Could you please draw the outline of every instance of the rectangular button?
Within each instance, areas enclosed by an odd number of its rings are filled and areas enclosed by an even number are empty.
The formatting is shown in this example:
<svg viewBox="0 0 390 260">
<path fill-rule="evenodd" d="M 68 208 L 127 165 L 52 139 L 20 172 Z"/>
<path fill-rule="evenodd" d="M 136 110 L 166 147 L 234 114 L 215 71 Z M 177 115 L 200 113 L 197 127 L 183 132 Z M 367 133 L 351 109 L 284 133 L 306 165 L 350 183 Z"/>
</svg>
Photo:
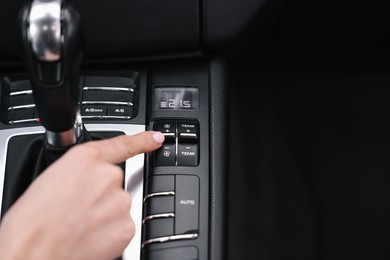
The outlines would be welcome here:
<svg viewBox="0 0 390 260">
<path fill-rule="evenodd" d="M 83 101 L 97 101 L 116 102 L 133 102 L 133 93 L 131 92 L 116 91 L 100 90 L 86 90 L 88 91 L 83 91 Z"/>
<path fill-rule="evenodd" d="M 198 142 L 199 132 L 199 124 L 197 121 L 193 120 L 187 120 L 183 121 L 178 121 L 179 142 L 184 143 L 194 143 Z"/>
<path fill-rule="evenodd" d="M 144 225 L 144 240 L 148 240 L 154 238 L 160 237 L 171 236 L 174 234 L 174 218 L 162 218 L 158 219 L 148 220 Z"/>
<path fill-rule="evenodd" d="M 174 211 L 174 196 L 160 196 L 158 197 L 152 197 L 146 200 L 145 205 L 145 216 L 155 215 L 156 214 L 169 213 L 173 213 Z"/>
<path fill-rule="evenodd" d="M 196 144 L 179 144 L 178 147 L 178 152 L 177 165 L 180 166 L 190 166 L 195 167 L 197 166 L 199 162 L 198 145 Z"/>
<path fill-rule="evenodd" d="M 197 176 L 183 175 L 176 175 L 176 192 L 175 215 L 175 231 L 176 235 L 184 234 L 189 233 L 198 233 L 199 225 L 199 180 Z"/>
<path fill-rule="evenodd" d="M 11 121 L 19 120 L 32 119 L 34 118 L 34 109 L 19 109 L 21 110 L 17 110 L 9 111 L 8 116 L 8 120 Z"/>
<path fill-rule="evenodd" d="M 27 80 L 20 80 L 12 82 L 10 87 L 10 91 L 13 92 L 23 91 L 27 90 L 31 90 L 31 86 L 30 81 L 26 79 Z"/>
<path fill-rule="evenodd" d="M 108 106 L 108 111 L 107 115 L 110 116 L 118 116 L 127 117 L 132 116 L 133 109 L 132 107 L 124 106 L 110 106 L 112 105 Z"/>
<path fill-rule="evenodd" d="M 197 121 L 193 120 L 182 120 L 178 121 L 178 129 L 180 133 L 183 132 L 189 133 L 193 133 L 198 134 L 199 132 L 199 125 Z"/>
<path fill-rule="evenodd" d="M 9 105 L 10 107 L 15 106 L 19 106 L 26 105 L 35 104 L 35 102 L 32 94 L 27 94 L 25 95 L 10 96 L 9 99 Z"/>
<path fill-rule="evenodd" d="M 198 259 L 198 250 L 196 247 L 192 246 L 185 246 L 187 247 L 165 248 L 167 249 L 153 250 L 149 250 L 145 252 L 145 259 L 152 260 L 194 260 Z"/>
<path fill-rule="evenodd" d="M 165 143 L 172 143 L 176 142 L 176 121 L 174 120 L 156 120 L 153 126 L 153 130 L 155 131 L 159 131 L 163 133 L 165 137 Z"/>
<path fill-rule="evenodd" d="M 135 82 L 132 78 L 124 77 L 119 77 L 99 76 L 87 76 L 86 78 L 85 76 L 85 81 L 84 86 L 87 87 L 133 87 L 135 86 Z"/>
<path fill-rule="evenodd" d="M 81 109 L 81 115 L 84 116 L 106 116 L 107 114 L 107 106 L 97 105 L 83 105 Z"/>
<path fill-rule="evenodd" d="M 151 194 L 155 193 L 162 192 L 174 191 L 174 185 L 175 180 L 174 179 L 174 175 L 156 175 L 158 176 L 153 176 L 149 177 L 147 181 L 147 185 L 146 190 L 147 188 L 147 194 Z"/>
<path fill-rule="evenodd" d="M 154 158 L 155 166 L 175 166 L 176 164 L 176 145 L 174 144 L 163 144 L 161 148 L 154 152 Z"/>
</svg>

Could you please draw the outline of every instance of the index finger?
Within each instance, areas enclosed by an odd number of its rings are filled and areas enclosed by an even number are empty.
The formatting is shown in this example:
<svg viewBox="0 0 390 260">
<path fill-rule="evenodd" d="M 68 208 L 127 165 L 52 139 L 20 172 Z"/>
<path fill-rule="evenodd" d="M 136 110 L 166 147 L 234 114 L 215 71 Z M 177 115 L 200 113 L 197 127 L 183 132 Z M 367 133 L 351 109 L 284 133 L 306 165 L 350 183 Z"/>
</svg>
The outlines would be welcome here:
<svg viewBox="0 0 390 260">
<path fill-rule="evenodd" d="M 123 135 L 107 139 L 97 141 L 93 141 L 83 144 L 89 146 L 95 150 L 101 158 L 108 162 L 116 164 L 124 161 L 138 154 L 150 152 L 160 148 L 164 140 L 164 135 L 160 132 L 150 131 L 146 131 L 135 135 Z"/>
</svg>

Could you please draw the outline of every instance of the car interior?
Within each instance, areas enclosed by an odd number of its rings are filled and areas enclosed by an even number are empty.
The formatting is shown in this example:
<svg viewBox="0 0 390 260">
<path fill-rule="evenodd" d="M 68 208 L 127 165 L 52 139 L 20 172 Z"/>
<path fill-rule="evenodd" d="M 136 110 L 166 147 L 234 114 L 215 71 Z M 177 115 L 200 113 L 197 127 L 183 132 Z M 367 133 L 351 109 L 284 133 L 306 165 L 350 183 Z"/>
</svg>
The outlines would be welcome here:
<svg viewBox="0 0 390 260">
<path fill-rule="evenodd" d="M 181 0 L 156 1 L 115 0 L 88 1 L 76 0 L 2 0 L 0 4 L 0 209 L 2 217 L 42 171 L 76 144 L 123 135 L 132 135 L 147 130 L 161 131 L 166 138 L 162 147 L 154 152 L 138 155 L 120 164 L 124 172 L 123 188 L 132 194 L 131 214 L 137 226 L 135 236 L 119 259 L 165 260 L 306 259 L 389 259 L 390 203 L 390 142 L 388 112 L 390 108 L 390 30 L 389 2 L 374 0 Z"/>
</svg>

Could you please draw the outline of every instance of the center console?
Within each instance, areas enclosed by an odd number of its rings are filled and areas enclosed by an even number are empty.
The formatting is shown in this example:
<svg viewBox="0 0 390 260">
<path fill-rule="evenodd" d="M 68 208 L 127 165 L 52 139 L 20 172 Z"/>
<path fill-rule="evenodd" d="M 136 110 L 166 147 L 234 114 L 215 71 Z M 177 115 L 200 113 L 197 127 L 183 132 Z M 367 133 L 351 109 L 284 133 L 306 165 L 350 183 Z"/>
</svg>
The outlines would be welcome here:
<svg viewBox="0 0 390 260">
<path fill-rule="evenodd" d="M 122 259 L 208 259 L 209 215 L 209 181 L 210 177 L 209 146 L 209 80 L 207 63 L 200 61 L 192 62 L 185 65 L 168 64 L 143 67 L 137 69 L 106 71 L 82 71 L 79 102 L 84 126 L 93 137 L 106 138 L 120 134 L 132 135 L 145 130 L 154 130 L 163 132 L 166 140 L 160 149 L 147 155 L 139 155 L 127 160 L 123 167 L 125 171 L 124 188 L 132 194 L 133 201 L 131 214 L 136 224 L 136 235 L 123 254 Z M 15 73 L 3 77 L 1 84 L 1 105 L 0 144 L 3 148 L 0 152 L 0 194 L 2 215 L 24 191 L 35 177 L 33 162 L 20 164 L 20 157 L 31 157 L 31 161 L 36 161 L 39 155 L 45 130 L 41 125 L 27 74 Z"/>
<path fill-rule="evenodd" d="M 61 0 L 35 0 L 23 8 L 19 15 L 21 49 L 25 67 L 21 68 L 16 67 L 0 78 L 0 211 L 2 217 L 29 186 L 49 165 L 57 160 L 73 146 L 86 142 L 122 135 L 132 135 L 147 130 L 161 131 L 166 140 L 160 149 L 148 154 L 140 154 L 120 164 L 124 172 L 123 188 L 131 194 L 133 199 L 131 213 L 136 226 L 135 236 L 120 258 L 124 260 L 165 260 L 223 259 L 224 223 L 223 209 L 224 205 L 224 112 L 217 110 L 223 107 L 224 94 L 223 69 L 217 61 L 200 58 L 131 64 L 97 63 L 92 65 L 82 64 L 82 31 L 80 15 L 74 8 Z"/>
</svg>

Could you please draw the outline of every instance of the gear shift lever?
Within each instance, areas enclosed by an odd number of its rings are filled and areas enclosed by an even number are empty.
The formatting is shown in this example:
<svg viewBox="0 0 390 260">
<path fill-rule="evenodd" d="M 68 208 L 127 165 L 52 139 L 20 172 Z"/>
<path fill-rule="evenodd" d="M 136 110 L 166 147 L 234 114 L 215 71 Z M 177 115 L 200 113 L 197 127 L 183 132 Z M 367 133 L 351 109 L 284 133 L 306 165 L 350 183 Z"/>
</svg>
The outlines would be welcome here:
<svg viewBox="0 0 390 260">
<path fill-rule="evenodd" d="M 44 138 L 31 135 L 22 136 L 14 142 L 10 140 L 7 152 L 7 158 L 1 214 L 5 213 L 28 187 L 32 181 L 52 163 L 62 156 L 69 148 L 78 143 L 99 138 L 90 136 L 88 131 L 84 130 L 79 111 L 78 99 L 80 90 L 80 67 L 82 59 L 80 17 L 76 10 L 61 0 L 34 0 L 22 9 L 18 18 L 23 58 L 29 75 L 37 110 L 42 124 L 46 130 L 46 134 Z M 19 151 L 24 150 L 20 155 Z"/>
<path fill-rule="evenodd" d="M 20 22 L 25 63 L 29 73 L 34 97 L 41 122 L 45 129 L 48 144 L 55 146 L 64 147 L 72 145 L 78 142 L 83 130 L 78 102 L 79 92 L 80 65 L 82 59 L 80 17 L 77 11 L 61 0 L 35 0 L 21 11 Z"/>
</svg>

